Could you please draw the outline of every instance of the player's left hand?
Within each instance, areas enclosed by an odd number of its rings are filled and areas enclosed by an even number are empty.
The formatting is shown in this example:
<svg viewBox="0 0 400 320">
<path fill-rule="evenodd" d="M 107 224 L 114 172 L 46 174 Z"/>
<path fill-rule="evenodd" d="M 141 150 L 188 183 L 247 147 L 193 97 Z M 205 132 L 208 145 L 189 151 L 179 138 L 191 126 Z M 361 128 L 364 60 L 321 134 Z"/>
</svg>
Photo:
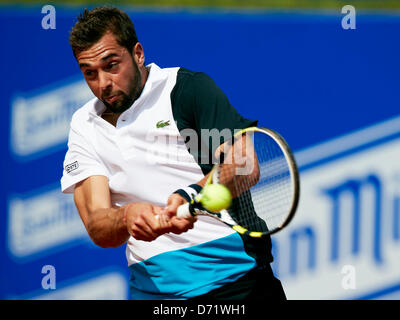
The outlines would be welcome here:
<svg viewBox="0 0 400 320">
<path fill-rule="evenodd" d="M 197 220 L 197 217 L 192 217 L 188 219 L 180 219 L 176 217 L 176 212 L 179 206 L 187 202 L 185 199 L 178 194 L 172 194 L 168 199 L 167 206 L 163 209 L 163 214 L 167 216 L 170 224 L 171 232 L 176 234 L 180 234 L 189 230 L 193 228 L 194 224 Z"/>
</svg>

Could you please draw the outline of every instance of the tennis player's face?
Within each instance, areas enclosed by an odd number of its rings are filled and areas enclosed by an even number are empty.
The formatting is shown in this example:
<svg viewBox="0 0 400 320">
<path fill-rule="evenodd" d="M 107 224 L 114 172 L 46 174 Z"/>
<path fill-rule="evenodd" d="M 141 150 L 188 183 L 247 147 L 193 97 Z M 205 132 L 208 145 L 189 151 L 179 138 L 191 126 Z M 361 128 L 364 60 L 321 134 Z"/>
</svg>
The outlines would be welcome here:
<svg viewBox="0 0 400 320">
<path fill-rule="evenodd" d="M 126 48 L 119 45 L 112 33 L 106 33 L 98 42 L 88 49 L 77 54 L 77 58 L 79 65 L 88 85 L 95 96 L 99 99 L 106 105 L 108 109 L 115 113 L 121 113 L 130 107 L 133 103 L 140 95 L 144 85 L 138 65 L 138 63 L 145 63 L 141 60 L 140 51 L 143 57 L 143 51 L 139 42 L 135 47 L 133 57 Z M 139 57 L 136 53 L 139 45 Z"/>
</svg>

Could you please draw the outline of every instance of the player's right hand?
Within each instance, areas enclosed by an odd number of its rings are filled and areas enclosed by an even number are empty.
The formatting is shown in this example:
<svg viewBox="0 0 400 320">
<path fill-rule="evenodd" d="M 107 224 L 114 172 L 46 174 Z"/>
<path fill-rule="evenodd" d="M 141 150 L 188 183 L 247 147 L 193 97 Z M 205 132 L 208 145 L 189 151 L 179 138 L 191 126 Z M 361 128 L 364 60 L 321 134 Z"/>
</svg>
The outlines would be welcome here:
<svg viewBox="0 0 400 320">
<path fill-rule="evenodd" d="M 127 208 L 126 215 L 126 225 L 128 233 L 134 238 L 138 240 L 147 241 L 152 241 L 162 234 L 169 232 L 172 224 L 168 224 L 161 226 L 158 220 L 157 216 L 161 214 L 163 210 L 162 208 L 149 203 L 133 203 Z"/>
</svg>

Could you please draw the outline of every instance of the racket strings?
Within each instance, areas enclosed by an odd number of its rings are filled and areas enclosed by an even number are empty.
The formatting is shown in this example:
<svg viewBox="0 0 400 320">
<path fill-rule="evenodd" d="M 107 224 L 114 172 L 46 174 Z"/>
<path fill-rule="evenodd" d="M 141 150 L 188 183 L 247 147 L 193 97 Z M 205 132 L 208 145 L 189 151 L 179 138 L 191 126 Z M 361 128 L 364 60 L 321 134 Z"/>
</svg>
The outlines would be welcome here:
<svg viewBox="0 0 400 320">
<path fill-rule="evenodd" d="M 229 211 L 233 219 L 241 225 L 251 231 L 259 231 L 264 232 L 278 228 L 283 224 L 289 212 L 292 201 L 293 189 L 290 174 L 290 169 L 284 154 L 278 144 L 270 137 L 266 134 L 255 132 L 251 138 L 257 160 L 252 164 L 252 157 L 248 157 L 249 163 L 243 166 L 243 157 L 238 163 L 222 164 L 219 170 L 219 183 L 225 184 L 231 191 L 234 198 L 233 203 Z"/>
</svg>

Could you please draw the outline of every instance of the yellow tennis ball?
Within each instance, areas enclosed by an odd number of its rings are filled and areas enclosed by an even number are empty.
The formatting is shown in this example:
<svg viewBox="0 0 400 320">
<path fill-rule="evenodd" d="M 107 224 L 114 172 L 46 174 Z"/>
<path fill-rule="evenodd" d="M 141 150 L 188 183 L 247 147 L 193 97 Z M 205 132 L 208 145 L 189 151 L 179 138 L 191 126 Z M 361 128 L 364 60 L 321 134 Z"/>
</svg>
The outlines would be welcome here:
<svg viewBox="0 0 400 320">
<path fill-rule="evenodd" d="M 214 212 L 218 212 L 224 209 L 228 209 L 231 205 L 232 199 L 231 193 L 227 187 L 221 184 L 211 184 L 204 187 L 202 192 L 202 196 L 200 202 L 206 209 Z"/>
</svg>

